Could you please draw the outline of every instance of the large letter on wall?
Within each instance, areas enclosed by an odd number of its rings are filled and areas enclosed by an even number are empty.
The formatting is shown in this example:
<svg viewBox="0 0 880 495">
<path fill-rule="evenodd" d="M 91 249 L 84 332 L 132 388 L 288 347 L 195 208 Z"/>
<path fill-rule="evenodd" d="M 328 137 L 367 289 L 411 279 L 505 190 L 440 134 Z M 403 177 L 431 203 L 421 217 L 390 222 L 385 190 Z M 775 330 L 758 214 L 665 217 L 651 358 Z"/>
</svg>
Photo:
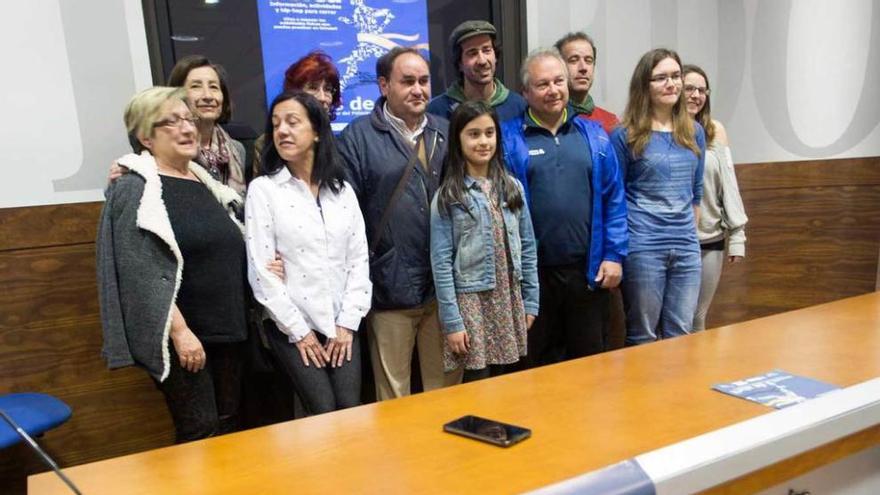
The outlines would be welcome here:
<svg viewBox="0 0 880 495">
<path fill-rule="evenodd" d="M 150 74 L 141 6 L 138 0 L 96 0 L 85 2 L 62 0 L 37 0 L 29 2 L 11 2 L 0 7 L 0 43 L 4 48 L 4 77 L 0 79 L 0 110 L 4 116 L 0 124 L 0 155 L 6 175 L 0 186 L 0 207 L 26 206 L 100 200 L 111 160 L 130 150 L 122 121 L 123 107 L 135 91 L 150 84 Z"/>
<path fill-rule="evenodd" d="M 789 30 L 805 26 L 792 26 L 791 19 L 794 3 L 790 0 L 758 2 L 753 35 L 752 58 L 754 92 L 760 115 L 771 137 L 786 150 L 802 157 L 821 158 L 833 156 L 847 151 L 863 141 L 877 126 L 880 113 L 880 54 L 877 49 L 880 44 L 880 15 L 872 10 L 879 8 L 875 2 L 855 2 L 865 11 L 861 19 L 871 19 L 867 44 L 851 42 L 851 49 L 832 54 L 814 53 L 811 62 L 822 69 L 837 75 L 837 82 L 843 75 L 853 80 L 852 67 L 840 63 L 842 59 L 849 60 L 865 57 L 864 73 L 853 79 L 861 81 L 859 94 L 851 119 L 839 137 L 828 145 L 811 145 L 797 135 L 790 110 L 790 104 L 810 106 L 812 125 L 823 125 L 831 114 L 839 118 L 840 107 L 834 104 L 834 88 L 820 84 L 808 77 L 803 77 L 805 67 L 792 67 L 789 61 L 793 48 Z M 813 35 L 827 44 L 833 41 L 838 31 L 851 28 L 838 25 L 829 25 L 821 18 L 811 19 Z M 833 8 L 854 9 L 854 2 L 833 2 Z M 810 94 L 810 98 L 801 97 L 794 102 L 789 101 L 796 84 L 801 95 Z"/>
</svg>

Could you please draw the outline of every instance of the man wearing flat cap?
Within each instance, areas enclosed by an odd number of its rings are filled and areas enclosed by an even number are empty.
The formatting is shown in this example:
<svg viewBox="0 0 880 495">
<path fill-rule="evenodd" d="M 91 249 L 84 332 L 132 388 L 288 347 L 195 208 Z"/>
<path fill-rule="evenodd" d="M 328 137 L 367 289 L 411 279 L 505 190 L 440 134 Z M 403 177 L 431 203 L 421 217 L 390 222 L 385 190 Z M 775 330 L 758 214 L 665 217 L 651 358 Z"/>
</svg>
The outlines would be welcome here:
<svg viewBox="0 0 880 495">
<path fill-rule="evenodd" d="M 527 106 L 525 101 L 521 95 L 508 89 L 495 75 L 497 61 L 500 54 L 500 48 L 497 42 L 496 29 L 491 23 L 480 20 L 468 20 L 460 24 L 452 31 L 449 40 L 454 62 L 459 73 L 459 78 L 442 94 L 433 99 L 427 107 L 429 113 L 448 119 L 455 108 L 463 101 L 481 100 L 490 104 L 495 110 L 502 121 L 522 115 Z"/>
</svg>

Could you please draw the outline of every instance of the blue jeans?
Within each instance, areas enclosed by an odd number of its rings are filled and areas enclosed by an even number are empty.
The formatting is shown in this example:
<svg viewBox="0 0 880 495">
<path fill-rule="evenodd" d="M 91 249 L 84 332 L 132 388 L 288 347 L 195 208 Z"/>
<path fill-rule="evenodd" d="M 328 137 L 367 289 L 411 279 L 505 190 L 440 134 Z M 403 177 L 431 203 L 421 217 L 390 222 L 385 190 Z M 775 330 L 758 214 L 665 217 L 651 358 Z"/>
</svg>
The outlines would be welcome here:
<svg viewBox="0 0 880 495">
<path fill-rule="evenodd" d="M 629 254 L 624 262 L 622 289 L 623 291 L 627 330 L 626 345 L 636 345 L 691 333 L 694 316 L 698 302 L 701 279 L 701 259 L 699 250 L 683 250 L 679 248 L 661 250 L 643 251 Z"/>
</svg>

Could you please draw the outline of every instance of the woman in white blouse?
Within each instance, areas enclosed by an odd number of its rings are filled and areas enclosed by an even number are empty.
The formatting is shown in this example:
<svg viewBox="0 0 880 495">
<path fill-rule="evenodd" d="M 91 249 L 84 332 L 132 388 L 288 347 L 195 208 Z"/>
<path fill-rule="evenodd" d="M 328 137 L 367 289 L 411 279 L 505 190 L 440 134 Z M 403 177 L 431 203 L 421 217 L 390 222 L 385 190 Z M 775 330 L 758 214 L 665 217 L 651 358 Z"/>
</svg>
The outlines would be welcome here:
<svg viewBox="0 0 880 495">
<path fill-rule="evenodd" d="M 265 308 L 277 328 L 267 328 L 267 337 L 277 360 L 291 380 L 311 415 L 359 405 L 361 374 L 359 342 L 354 333 L 370 307 L 372 285 L 369 278 L 368 252 L 363 219 L 355 194 L 344 180 L 344 172 L 336 148 L 327 113 L 315 98 L 303 92 L 284 92 L 272 101 L 265 133 L 273 138 L 264 153 L 262 162 L 263 174 L 249 185 L 246 206 L 246 241 L 248 256 L 248 275 L 255 297 Z M 269 271 L 267 264 L 278 252 L 287 275 L 283 281 Z"/>
<path fill-rule="evenodd" d="M 745 257 L 745 225 L 747 221 L 736 179 L 726 131 L 722 124 L 711 116 L 710 91 L 708 77 L 700 67 L 693 65 L 684 65 L 682 69 L 684 80 L 683 90 L 688 113 L 705 128 L 707 145 L 702 197 L 698 227 L 698 236 L 701 246 L 702 272 L 700 293 L 693 326 L 695 331 L 704 329 L 708 311 L 719 283 L 725 258 L 728 263 L 738 263 Z"/>
</svg>

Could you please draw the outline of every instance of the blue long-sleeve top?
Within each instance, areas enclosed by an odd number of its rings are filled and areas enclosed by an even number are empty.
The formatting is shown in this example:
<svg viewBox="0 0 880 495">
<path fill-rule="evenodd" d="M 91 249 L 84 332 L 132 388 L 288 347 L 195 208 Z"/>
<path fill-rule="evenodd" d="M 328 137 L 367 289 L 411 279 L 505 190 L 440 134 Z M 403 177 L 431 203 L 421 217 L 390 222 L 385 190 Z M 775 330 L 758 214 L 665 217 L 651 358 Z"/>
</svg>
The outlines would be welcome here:
<svg viewBox="0 0 880 495">
<path fill-rule="evenodd" d="M 693 206 L 699 206 L 702 196 L 702 185 L 706 145 L 704 131 L 699 124 L 695 124 L 696 140 L 700 150 L 699 157 L 691 150 L 676 143 L 671 132 L 653 131 L 649 142 L 640 157 L 634 157 L 626 142 L 627 132 L 624 127 L 619 127 L 612 133 L 611 140 L 616 153 L 625 185 L 628 217 L 629 253 L 634 252 L 678 248 L 699 251 Z"/>
</svg>

